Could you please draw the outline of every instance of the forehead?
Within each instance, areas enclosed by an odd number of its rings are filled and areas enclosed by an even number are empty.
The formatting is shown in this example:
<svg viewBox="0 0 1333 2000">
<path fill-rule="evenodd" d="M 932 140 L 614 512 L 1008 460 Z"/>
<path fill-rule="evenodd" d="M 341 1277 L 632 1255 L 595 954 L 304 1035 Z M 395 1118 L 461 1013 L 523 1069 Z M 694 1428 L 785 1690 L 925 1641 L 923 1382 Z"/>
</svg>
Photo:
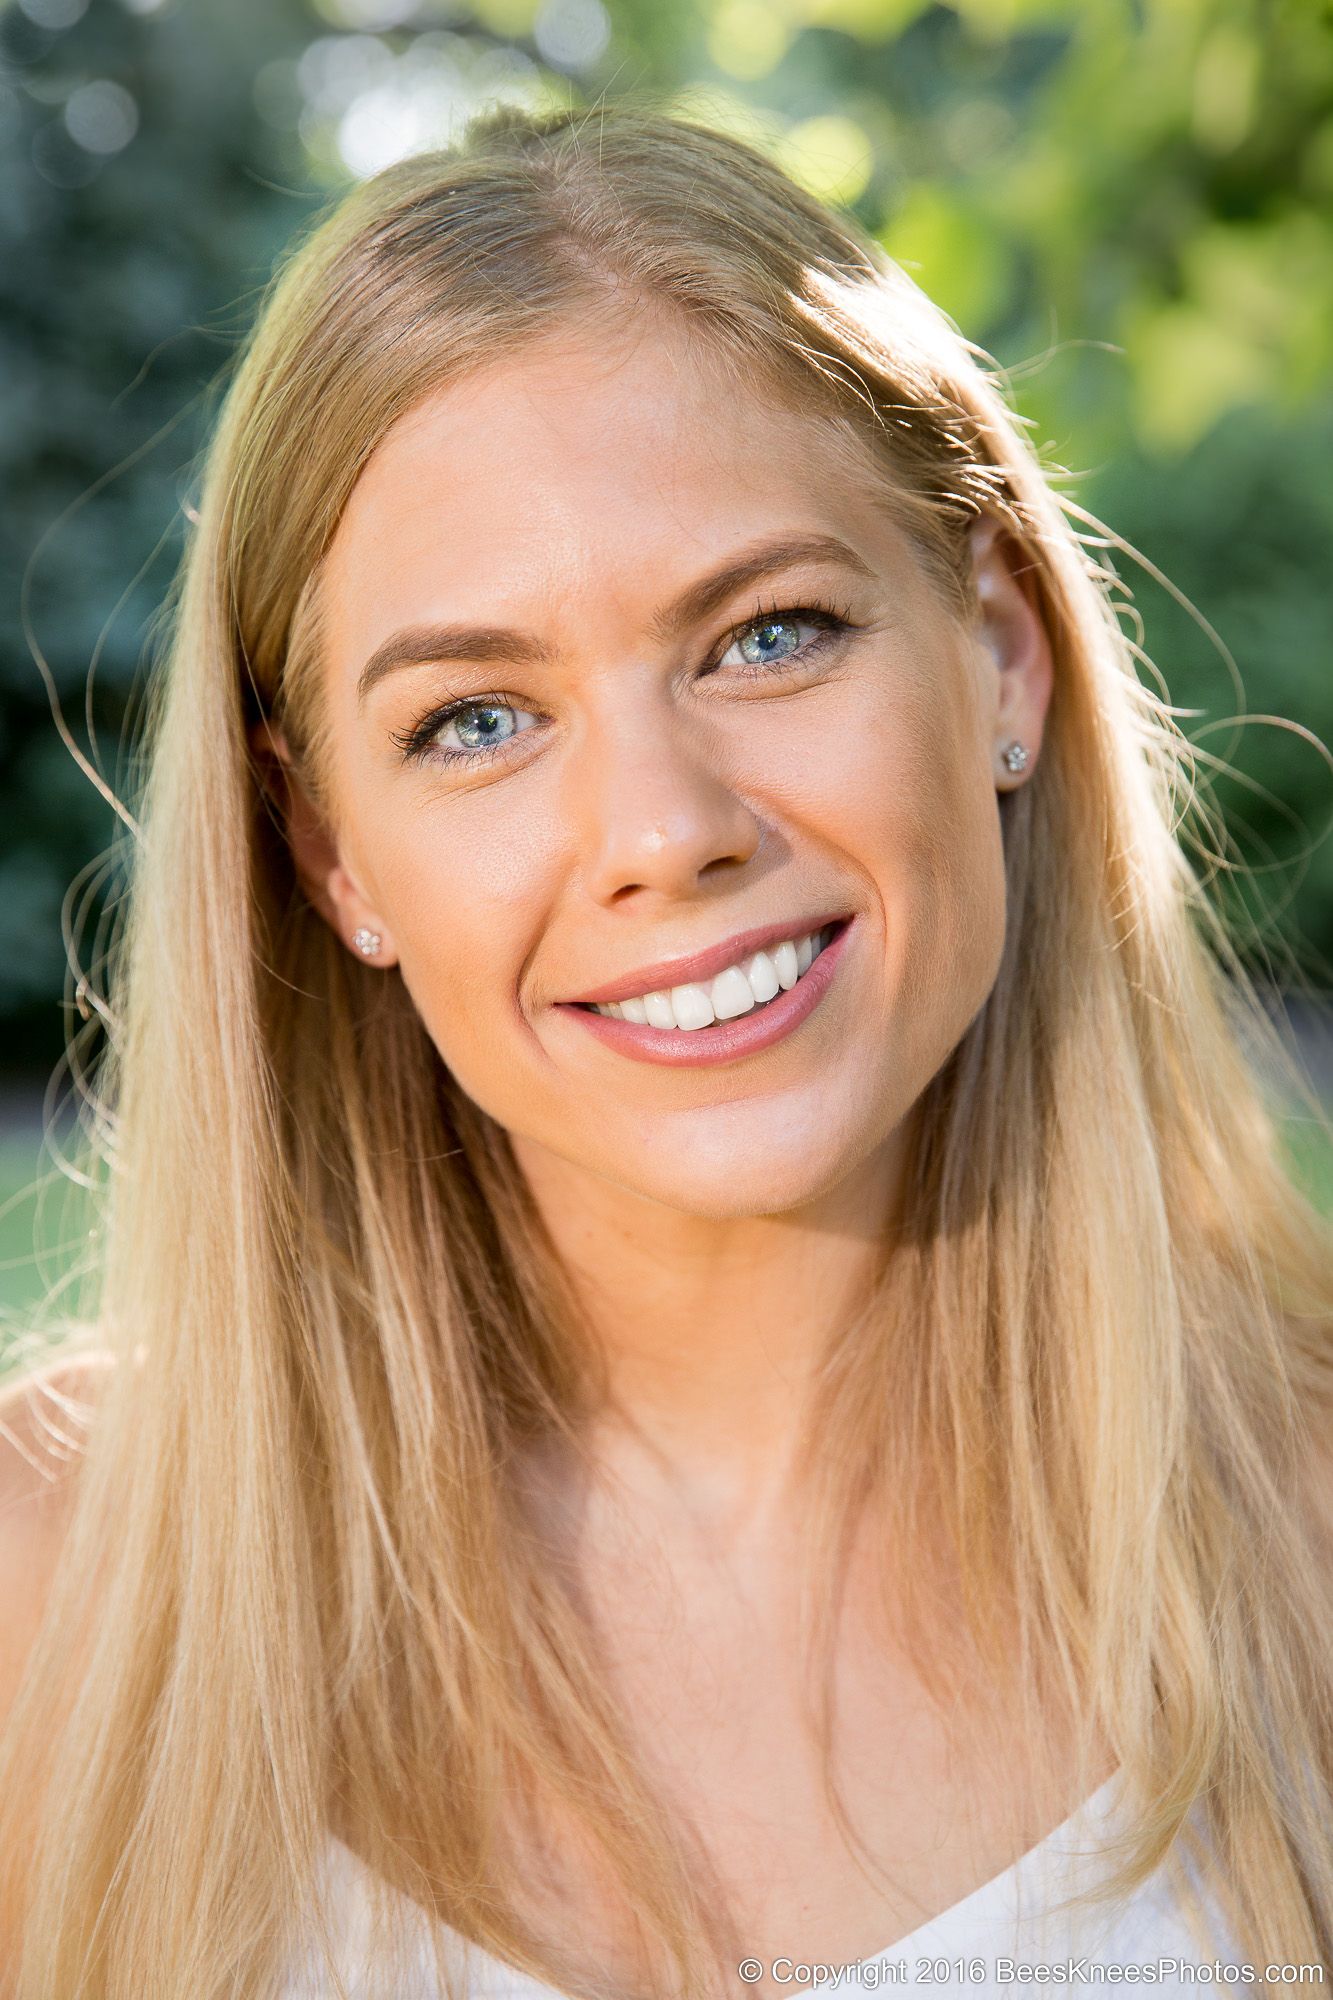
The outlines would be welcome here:
<svg viewBox="0 0 1333 2000">
<path fill-rule="evenodd" d="M 395 624 L 462 605 L 497 616 L 538 599 L 553 611 L 585 585 L 638 602 L 774 525 L 884 534 L 886 493 L 866 454 L 856 453 L 820 409 L 800 410 L 757 378 L 747 383 L 686 331 L 658 315 L 553 336 L 425 398 L 389 431 L 354 488 L 325 565 L 326 602 L 335 634 L 351 648 L 369 649 Z"/>
</svg>

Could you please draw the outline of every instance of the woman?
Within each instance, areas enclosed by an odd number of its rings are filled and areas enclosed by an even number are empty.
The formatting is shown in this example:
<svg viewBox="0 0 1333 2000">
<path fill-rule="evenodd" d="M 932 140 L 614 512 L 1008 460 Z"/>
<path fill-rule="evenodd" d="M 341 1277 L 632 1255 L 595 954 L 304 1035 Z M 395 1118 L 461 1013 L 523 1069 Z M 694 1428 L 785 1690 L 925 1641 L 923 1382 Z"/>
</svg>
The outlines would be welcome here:
<svg viewBox="0 0 1333 2000">
<path fill-rule="evenodd" d="M 730 137 L 626 110 L 581 120 L 493 114 L 452 154 L 409 160 L 351 194 L 282 272 L 221 414 L 154 706 L 130 919 L 112 983 L 114 1154 L 96 1368 L 74 1385 L 97 1410 L 73 1480 L 38 1481 L 39 1391 L 13 1402 L 9 1555 L 31 1629 L 5 1746 L 3 1829 L 17 1994 L 508 1993 L 774 1995 L 860 1960 L 859 1979 L 986 1984 L 1013 1943 L 1102 1940 L 1103 1956 L 1325 1963 L 1333 1949 L 1333 1629 L 1328 1495 L 1333 1306 L 1323 1225 L 1290 1185 L 1240 1034 L 1254 1007 L 1172 830 L 1186 747 L 1136 677 L 1107 592 L 991 381 L 944 318 L 883 255 Z M 1114 1868 L 1060 1920 L 1053 1862 L 1068 1836 Z M 998 1905 L 1019 1888 L 1040 1905 L 1016 1932 Z"/>
</svg>

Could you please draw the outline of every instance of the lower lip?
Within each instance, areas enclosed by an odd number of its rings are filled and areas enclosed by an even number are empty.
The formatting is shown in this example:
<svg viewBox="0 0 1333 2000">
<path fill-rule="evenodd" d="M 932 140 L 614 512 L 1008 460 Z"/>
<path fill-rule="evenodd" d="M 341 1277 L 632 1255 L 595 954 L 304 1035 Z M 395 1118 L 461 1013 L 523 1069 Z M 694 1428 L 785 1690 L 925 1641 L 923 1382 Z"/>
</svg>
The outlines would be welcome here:
<svg viewBox="0 0 1333 2000">
<path fill-rule="evenodd" d="M 748 1014 L 696 1030 L 665 1030 L 604 1015 L 573 1003 L 558 1003 L 559 1010 L 576 1019 L 610 1048 L 633 1059 L 669 1067 L 702 1067 L 730 1063 L 767 1048 L 792 1032 L 816 1008 L 835 975 L 855 919 L 848 919 L 795 986 L 780 993 L 774 1000 Z"/>
</svg>

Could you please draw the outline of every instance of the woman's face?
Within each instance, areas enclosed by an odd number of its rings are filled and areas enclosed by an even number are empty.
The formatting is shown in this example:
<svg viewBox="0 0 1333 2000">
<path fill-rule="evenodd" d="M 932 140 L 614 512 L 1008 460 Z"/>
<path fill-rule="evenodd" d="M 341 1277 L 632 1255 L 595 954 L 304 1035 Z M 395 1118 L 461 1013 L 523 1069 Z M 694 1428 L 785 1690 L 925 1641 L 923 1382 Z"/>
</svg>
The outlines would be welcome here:
<svg viewBox="0 0 1333 2000">
<path fill-rule="evenodd" d="M 951 615 L 868 473 L 858 476 L 821 423 L 727 384 L 671 324 L 646 322 L 551 340 L 424 401 L 391 431 L 359 479 L 327 559 L 323 588 L 334 820 L 320 859 L 302 858 L 321 905 L 349 944 L 358 925 L 381 934 L 378 966 L 397 966 L 444 1064 L 534 1166 L 560 1161 L 679 1210 L 718 1218 L 789 1211 L 872 1164 L 983 1004 L 996 976 L 1006 915 L 998 789 L 1013 785 L 1000 753 L 1017 736 L 1035 759 L 1051 674 L 1045 634 L 988 533 L 979 538 L 980 617 L 967 629 Z M 616 1023 L 571 1003 L 626 981 L 637 995 L 701 985 L 725 1019 L 704 1029 Z M 835 919 L 849 920 L 806 984 L 779 946 Z M 758 983 L 713 980 L 737 960 Z M 714 959 L 697 971 L 670 964 L 703 953 Z M 772 933 L 761 965 L 754 930 Z"/>
</svg>

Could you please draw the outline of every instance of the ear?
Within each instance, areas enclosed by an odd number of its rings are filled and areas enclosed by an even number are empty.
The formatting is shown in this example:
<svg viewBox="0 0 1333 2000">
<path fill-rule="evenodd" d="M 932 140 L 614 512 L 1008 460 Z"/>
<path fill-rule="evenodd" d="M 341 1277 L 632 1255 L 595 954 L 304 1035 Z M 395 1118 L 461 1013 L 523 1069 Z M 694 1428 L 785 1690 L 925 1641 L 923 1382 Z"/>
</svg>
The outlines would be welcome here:
<svg viewBox="0 0 1333 2000">
<path fill-rule="evenodd" d="M 1049 637 L 1043 620 L 1034 578 L 1025 570 L 1021 546 L 992 515 L 983 515 L 970 533 L 978 609 L 977 636 L 995 666 L 993 762 L 998 790 L 1010 790 L 1025 781 L 1005 763 L 1005 752 L 1016 742 L 1028 753 L 1023 770 L 1030 773 L 1038 758 L 1053 685 L 1053 665 Z"/>
<path fill-rule="evenodd" d="M 309 901 L 353 953 L 380 968 L 397 964 L 398 954 L 390 931 L 343 861 L 335 834 L 301 780 L 286 734 L 264 719 L 250 727 L 249 742 L 266 790 L 279 809 L 299 880 Z M 378 948 L 367 954 L 354 941 L 358 933 L 379 939 Z"/>
</svg>

